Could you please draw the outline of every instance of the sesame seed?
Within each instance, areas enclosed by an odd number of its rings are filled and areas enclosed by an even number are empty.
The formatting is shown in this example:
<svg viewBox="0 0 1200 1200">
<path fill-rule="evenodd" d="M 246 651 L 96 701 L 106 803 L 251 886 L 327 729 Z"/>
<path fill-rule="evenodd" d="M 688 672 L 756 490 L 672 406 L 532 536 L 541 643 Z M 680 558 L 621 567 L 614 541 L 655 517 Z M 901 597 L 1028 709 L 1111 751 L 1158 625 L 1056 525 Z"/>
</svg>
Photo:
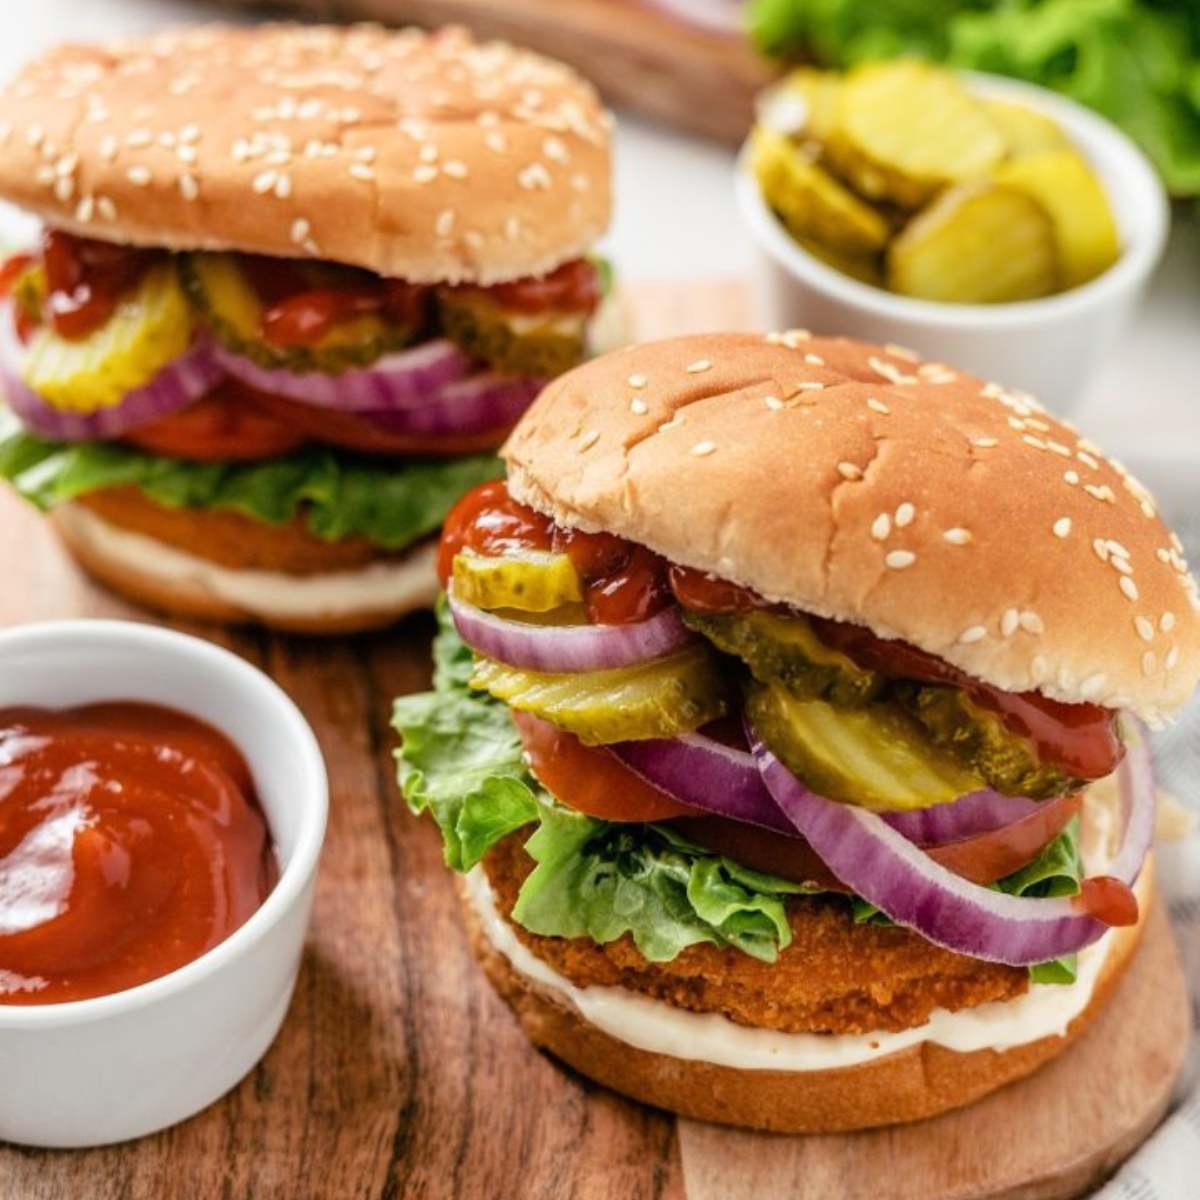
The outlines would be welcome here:
<svg viewBox="0 0 1200 1200">
<path fill-rule="evenodd" d="M 822 390 L 826 387 L 824 383 L 817 381 L 802 381 L 795 385 L 796 391 L 809 391 Z"/>
<path fill-rule="evenodd" d="M 176 135 L 170 131 L 164 131 L 159 134 L 158 141 L 164 148 L 171 148 L 175 146 L 177 142 Z"/>
<path fill-rule="evenodd" d="M 1115 554 L 1110 557 L 1110 565 L 1119 572 L 1124 575 L 1131 575 L 1133 572 L 1133 568 L 1127 559 L 1122 558 Z"/>
<path fill-rule="evenodd" d="M 426 143 L 421 146 L 418 155 L 419 159 L 423 162 L 432 163 L 438 160 L 440 152 L 438 146 L 432 143 Z"/>
<path fill-rule="evenodd" d="M 1046 678 L 1049 668 L 1049 664 L 1046 658 L 1041 655 L 1036 655 L 1032 660 L 1030 669 L 1032 681 L 1039 682 Z"/>
<path fill-rule="evenodd" d="M 907 568 L 915 563 L 916 555 L 908 550 L 897 549 L 889 552 L 885 557 L 884 562 L 887 567 L 898 570 Z"/>
<path fill-rule="evenodd" d="M 768 396 L 764 398 L 764 403 L 767 408 L 772 411 L 780 411 L 785 407 L 783 402 L 779 397 L 773 396 Z"/>
<path fill-rule="evenodd" d="M 711 441 L 706 440 L 695 444 L 691 448 L 690 453 L 695 456 L 700 457 L 712 454 L 716 449 L 715 443 Z"/>
<path fill-rule="evenodd" d="M 1107 485 L 1096 485 L 1088 483 L 1083 485 L 1085 492 L 1097 499 L 1106 502 L 1111 503 L 1115 501 L 1115 495 L 1112 489 Z"/>
<path fill-rule="evenodd" d="M 908 526 L 913 520 L 915 516 L 915 507 L 909 502 L 903 502 L 897 508 L 895 514 L 895 523 L 897 528 L 903 528 Z"/>
<path fill-rule="evenodd" d="M 194 123 L 188 123 L 180 129 L 178 136 L 180 142 L 187 144 L 193 143 L 199 140 L 200 136 L 200 130 L 198 125 Z"/>
<path fill-rule="evenodd" d="M 1080 481 L 1080 477 L 1076 471 L 1072 470 L 1067 470 L 1063 477 L 1065 482 L 1070 485 L 1077 485 Z"/>
<path fill-rule="evenodd" d="M 1008 416 L 1007 421 L 1008 425 L 1013 429 L 1017 431 L 1022 431 L 1025 427 L 1025 422 L 1018 417 Z"/>
<path fill-rule="evenodd" d="M 972 444 L 979 448 L 991 448 L 998 445 L 998 439 L 987 436 L 975 438 Z"/>
<path fill-rule="evenodd" d="M 1053 534 L 1059 538 L 1065 538 L 1069 536 L 1072 526 L 1071 517 L 1064 516 L 1057 519 L 1054 523 L 1052 527 Z"/>
<path fill-rule="evenodd" d="M 544 165 L 539 162 L 535 162 L 528 165 L 518 172 L 517 179 L 519 185 L 523 190 L 548 189 L 551 185 L 551 177 Z"/>
<path fill-rule="evenodd" d="M 1153 623 L 1149 619 L 1141 615 L 1134 617 L 1134 624 L 1139 637 L 1146 642 L 1152 642 L 1155 632 Z"/>
<path fill-rule="evenodd" d="M 1160 630 L 1165 633 L 1169 632 L 1174 628 L 1176 621 L 1175 616 L 1173 612 L 1168 611 L 1163 613 L 1159 623 Z"/>
<path fill-rule="evenodd" d="M 891 529 L 891 519 L 888 513 L 880 513 L 873 522 L 871 528 L 871 536 L 878 541 L 883 541 L 889 536 Z"/>
<path fill-rule="evenodd" d="M 1141 657 L 1141 668 L 1144 675 L 1149 676 L 1153 674 L 1156 668 L 1157 661 L 1155 653 L 1151 650 L 1146 650 Z"/>
<path fill-rule="evenodd" d="M 862 478 L 862 470 L 855 463 L 844 461 L 837 464 L 837 469 L 839 473 L 844 479 L 854 481 Z"/>
<path fill-rule="evenodd" d="M 1040 438 L 1033 435 L 1025 434 L 1021 440 L 1032 447 L 1043 450 L 1047 449 L 1047 443 Z"/>
<path fill-rule="evenodd" d="M 591 430 L 584 433 L 581 438 L 579 446 L 580 450 L 586 450 L 593 446 L 599 439 L 600 435 L 597 430 Z"/>
<path fill-rule="evenodd" d="M 885 350 L 894 357 L 898 357 L 911 362 L 920 362 L 920 356 L 914 351 L 902 345 L 892 342 L 885 344 Z"/>
<path fill-rule="evenodd" d="M 507 151 L 508 147 L 507 139 L 502 134 L 494 130 L 488 132 L 485 136 L 484 140 L 487 147 L 496 153 L 503 153 Z"/>
<path fill-rule="evenodd" d="M 1166 564 L 1170 562 L 1170 552 L 1164 548 L 1158 548 L 1156 551 L 1156 556 L 1160 562 Z"/>
<path fill-rule="evenodd" d="M 80 199 L 75 212 L 76 219 L 84 223 L 90 222 L 93 216 L 94 204 L 94 198 L 90 195 L 86 195 Z"/>
<path fill-rule="evenodd" d="M 466 164 L 460 160 L 451 160 L 443 164 L 442 170 L 448 176 L 459 180 L 467 178 L 468 174 L 468 169 Z"/>
<path fill-rule="evenodd" d="M 1139 597 L 1139 592 L 1137 587 L 1132 578 L 1128 575 L 1121 575 L 1119 578 L 1119 586 L 1128 599 L 1135 602 Z"/>
<path fill-rule="evenodd" d="M 645 387 L 647 383 L 647 379 L 645 375 L 639 374 L 631 374 L 626 381 L 631 388 L 639 389 Z"/>
<path fill-rule="evenodd" d="M 350 176 L 361 181 L 368 182 L 373 181 L 376 177 L 374 168 L 367 163 L 355 161 L 347 169 Z"/>
<path fill-rule="evenodd" d="M 1031 610 L 1026 610 L 1020 614 L 1019 619 L 1020 627 L 1026 632 L 1037 635 L 1044 632 L 1044 624 L 1038 613 Z"/>
<path fill-rule="evenodd" d="M 115 221 L 117 216 L 117 210 L 114 202 L 110 197 L 101 195 L 96 198 L 96 207 L 102 219 L 108 221 Z"/>
<path fill-rule="evenodd" d="M 1052 452 L 1063 457 L 1070 457 L 1070 449 L 1061 443 L 1050 439 L 1046 440 L 1046 448 Z"/>
<path fill-rule="evenodd" d="M 814 353 L 806 353 L 804 356 L 804 360 L 807 364 L 812 365 L 821 366 L 825 365 L 825 360 L 820 356 Z"/>
<path fill-rule="evenodd" d="M 112 161 L 118 156 L 119 144 L 116 138 L 111 135 L 106 135 L 100 142 L 98 146 L 98 152 L 103 160 Z"/>
<path fill-rule="evenodd" d="M 977 624 L 964 629 L 958 638 L 959 643 L 970 644 L 983 640 L 987 634 L 986 628 L 982 625 Z"/>
<path fill-rule="evenodd" d="M 297 217 L 292 223 L 292 241 L 298 243 L 303 242 L 312 230 L 312 226 L 306 217 Z"/>
<path fill-rule="evenodd" d="M 642 416 L 648 414 L 648 406 L 642 399 L 635 397 L 630 400 L 630 410 L 636 415 Z"/>
<path fill-rule="evenodd" d="M 131 184 L 139 187 L 148 185 L 151 181 L 152 175 L 149 168 L 141 164 L 129 167 L 126 173 L 126 177 Z"/>
<path fill-rule="evenodd" d="M 906 374 L 894 365 L 875 356 L 871 356 L 868 360 L 868 366 L 879 375 L 896 385 L 911 384 L 919 382 L 916 376 Z"/>
<path fill-rule="evenodd" d="M 430 182 L 436 178 L 439 172 L 437 167 L 427 164 L 423 164 L 415 168 L 413 172 L 413 178 L 418 183 L 425 183 Z M 364 164 L 353 164 L 369 171 L 372 169 Z M 353 166 L 350 171 L 353 173 Z"/>
<path fill-rule="evenodd" d="M 966 545 L 972 540 L 972 536 L 969 530 L 961 527 L 954 527 L 944 531 L 942 536 L 945 541 L 954 545 Z"/>
<path fill-rule="evenodd" d="M 1165 667 L 1167 671 L 1174 670 L 1178 664 L 1180 657 L 1180 651 L 1178 645 L 1173 645 L 1168 652 L 1165 659 Z"/>
<path fill-rule="evenodd" d="M 711 361 L 707 359 L 699 359 L 689 364 L 686 368 L 687 373 L 692 374 L 701 373 L 711 369 L 712 365 Z"/>
<path fill-rule="evenodd" d="M 74 192 L 74 182 L 72 178 L 68 176 L 61 176 L 54 180 L 54 194 L 56 199 L 62 203 L 67 203 L 71 198 Z"/>
<path fill-rule="evenodd" d="M 1004 612 L 1001 622 L 1001 632 L 1003 637 L 1007 638 L 1012 636 L 1020 626 L 1020 612 L 1015 608 L 1009 608 Z"/>
<path fill-rule="evenodd" d="M 289 175 L 281 172 L 276 180 L 275 185 L 273 190 L 276 197 L 280 199 L 286 199 L 291 193 L 291 180 Z"/>
<path fill-rule="evenodd" d="M 542 149 L 545 156 L 549 159 L 564 165 L 570 161 L 569 152 L 564 142 L 556 137 L 547 137 L 543 143 Z"/>
<path fill-rule="evenodd" d="M 1076 457 L 1087 466 L 1093 469 L 1099 469 L 1099 463 L 1096 458 L 1084 451 L 1081 450 L 1076 452 Z"/>
<path fill-rule="evenodd" d="M 1079 686 L 1079 694 L 1086 699 L 1094 697 L 1101 693 L 1107 682 L 1107 675 L 1102 672 L 1096 672 L 1084 679 Z"/>
<path fill-rule="evenodd" d="M 268 170 L 258 174 L 252 181 L 252 190 L 257 194 L 264 194 L 270 191 L 274 188 L 277 178 L 277 172 L 273 170 Z"/>
<path fill-rule="evenodd" d="M 450 209 L 445 209 L 440 212 L 435 221 L 435 233 L 440 237 L 448 237 L 451 233 L 454 225 L 455 217 L 455 212 Z"/>
<path fill-rule="evenodd" d="M 151 145 L 154 139 L 152 134 L 147 129 L 136 129 L 129 134 L 126 138 L 126 144 L 130 147 L 134 148 L 143 147 Z"/>
<path fill-rule="evenodd" d="M 890 414 L 890 409 L 886 404 L 874 397 L 869 397 L 866 401 L 867 406 L 876 412 L 885 415 Z"/>
</svg>

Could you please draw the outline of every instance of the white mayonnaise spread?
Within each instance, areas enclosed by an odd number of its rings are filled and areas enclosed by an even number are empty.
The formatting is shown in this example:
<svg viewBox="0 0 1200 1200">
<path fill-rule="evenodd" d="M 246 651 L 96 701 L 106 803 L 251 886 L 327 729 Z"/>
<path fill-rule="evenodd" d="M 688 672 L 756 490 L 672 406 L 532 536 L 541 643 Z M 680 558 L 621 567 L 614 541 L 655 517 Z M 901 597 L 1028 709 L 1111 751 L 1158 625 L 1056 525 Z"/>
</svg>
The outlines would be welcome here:
<svg viewBox="0 0 1200 1200">
<path fill-rule="evenodd" d="M 860 1035 L 830 1035 L 783 1032 L 742 1026 L 721 1015 L 694 1013 L 622 988 L 576 986 L 530 952 L 496 908 L 493 893 L 482 868 L 477 866 L 466 877 L 468 895 L 486 938 L 520 975 L 574 1007 L 584 1019 L 610 1036 L 636 1048 L 673 1057 L 747 1070 L 768 1069 L 795 1071 L 825 1070 L 862 1064 L 926 1041 L 963 1053 L 987 1048 L 1002 1050 L 1064 1033 L 1072 1020 L 1087 1008 L 1114 937 L 1111 932 L 1079 953 L 1077 981 L 1069 985 L 1035 985 L 1016 999 L 986 1003 L 956 1012 L 936 1009 L 925 1024 L 899 1032 L 881 1031 Z M 1107 780 L 1091 788 L 1083 841 L 1089 874 L 1101 872 L 1111 853 L 1110 797 L 1115 790 Z M 1138 883 L 1139 900 L 1146 902 L 1145 888 Z M 1088 829 L 1094 810 L 1099 828 Z"/>
<path fill-rule="evenodd" d="M 93 545 L 100 554 L 118 566 L 202 590 L 221 602 L 234 605 L 253 616 L 279 619 L 321 617 L 333 618 L 360 613 L 431 605 L 439 589 L 435 572 L 436 542 L 426 541 L 399 560 L 373 563 L 355 569 L 311 575 L 295 575 L 272 571 L 233 569 L 187 553 L 158 540 L 112 525 L 81 506 L 65 505 L 54 514 L 74 534 Z"/>
</svg>

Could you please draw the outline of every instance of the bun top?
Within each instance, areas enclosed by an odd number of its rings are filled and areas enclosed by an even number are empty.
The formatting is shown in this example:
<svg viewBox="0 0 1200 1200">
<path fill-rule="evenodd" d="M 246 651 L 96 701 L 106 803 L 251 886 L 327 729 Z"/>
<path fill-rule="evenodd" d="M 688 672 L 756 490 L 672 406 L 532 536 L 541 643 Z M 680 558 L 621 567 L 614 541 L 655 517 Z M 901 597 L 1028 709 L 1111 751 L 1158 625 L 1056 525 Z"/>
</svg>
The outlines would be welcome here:
<svg viewBox="0 0 1200 1200">
<path fill-rule="evenodd" d="M 610 120 L 590 86 L 563 65 L 501 43 L 478 44 L 462 29 L 390 32 L 377 27 L 265 26 L 250 28 L 201 27 L 103 45 L 62 45 L 31 63 L 0 93 L 0 196 L 32 211 L 53 226 L 111 241 L 185 249 L 229 249 L 289 257 L 318 256 L 418 282 L 492 283 L 546 272 L 584 252 L 605 229 L 610 215 Z"/>
<path fill-rule="evenodd" d="M 772 601 L 867 627 L 881 637 L 903 639 L 998 687 L 1130 710 L 1155 724 L 1187 699 L 1200 673 L 1200 620 L 1196 590 L 1176 538 L 1158 516 L 1151 495 L 1123 468 L 1025 394 L 979 380 L 904 350 L 792 332 L 780 335 L 704 335 L 631 347 L 585 364 L 547 386 L 503 447 L 513 495 L 564 524 L 623 535 L 678 563 L 745 585 Z"/>
</svg>

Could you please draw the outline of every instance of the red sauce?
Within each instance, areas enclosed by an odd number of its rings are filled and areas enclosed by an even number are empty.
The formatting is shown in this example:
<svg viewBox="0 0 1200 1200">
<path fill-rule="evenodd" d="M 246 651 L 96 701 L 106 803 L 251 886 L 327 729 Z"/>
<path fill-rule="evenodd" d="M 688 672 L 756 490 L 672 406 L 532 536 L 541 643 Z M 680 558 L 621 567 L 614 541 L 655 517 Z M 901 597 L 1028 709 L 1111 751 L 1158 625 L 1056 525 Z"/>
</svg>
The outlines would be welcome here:
<svg viewBox="0 0 1200 1200">
<path fill-rule="evenodd" d="M 731 582 L 701 571 L 672 564 L 669 569 L 669 580 L 672 591 L 681 605 L 694 611 L 706 614 L 730 614 L 746 612 L 769 606 L 763 599 L 750 590 Z"/>
<path fill-rule="evenodd" d="M 43 232 L 41 251 L 48 284 L 45 317 L 59 336 L 73 340 L 82 339 L 108 321 L 124 293 L 136 284 L 163 252 L 83 238 L 57 230 Z"/>
<path fill-rule="evenodd" d="M 0 296 L 9 296 L 16 282 L 35 261 L 34 255 L 27 252 L 20 252 L 9 257 L 0 268 Z"/>
<path fill-rule="evenodd" d="M 1095 919 L 1109 926 L 1129 926 L 1137 923 L 1139 912 L 1138 900 L 1132 889 L 1123 881 L 1111 876 L 1097 876 L 1083 880 L 1080 893 L 1076 899 L 1076 904 Z"/>
<path fill-rule="evenodd" d="M 170 709 L 136 703 L 109 703 L 57 711 L 33 708 L 0 709 L 0 1004 L 58 1003 L 111 994 L 160 977 L 196 959 L 229 936 L 258 909 L 274 885 L 278 872 L 246 762 L 230 741 L 210 726 Z"/>
<path fill-rule="evenodd" d="M 577 312 L 582 311 L 591 312 L 597 307 L 601 298 L 601 288 L 599 274 L 595 265 L 587 259 L 578 259 L 564 264 L 546 276 L 530 277 L 496 285 L 486 289 L 470 289 L 483 291 L 502 307 L 528 313 L 551 311 Z"/>
<path fill-rule="evenodd" d="M 593 623 L 620 624 L 642 621 L 671 603 L 666 561 L 644 547 L 607 533 L 591 533 L 558 527 L 548 518 L 511 498 L 503 481 L 478 486 L 461 499 L 445 521 L 439 551 L 439 573 L 444 586 L 450 578 L 454 556 L 464 549 L 492 557 L 523 550 L 566 552 L 580 575 L 588 617 Z"/>
</svg>

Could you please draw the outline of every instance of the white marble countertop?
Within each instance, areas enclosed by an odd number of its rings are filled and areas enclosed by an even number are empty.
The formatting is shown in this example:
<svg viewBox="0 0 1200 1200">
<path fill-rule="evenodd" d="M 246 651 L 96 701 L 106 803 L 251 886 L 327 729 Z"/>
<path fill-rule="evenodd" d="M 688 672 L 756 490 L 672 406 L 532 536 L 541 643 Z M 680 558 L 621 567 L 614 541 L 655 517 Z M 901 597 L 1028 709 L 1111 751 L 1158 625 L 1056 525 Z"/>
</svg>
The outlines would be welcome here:
<svg viewBox="0 0 1200 1200">
<path fill-rule="evenodd" d="M 1169 247 L 1126 343 L 1114 349 L 1106 372 L 1075 417 L 1094 439 L 1120 457 L 1164 495 L 1169 507 L 1200 500 L 1200 219 L 1177 210 Z M 748 273 L 751 249 L 736 213 L 732 192 L 732 155 L 725 150 L 618 113 L 617 162 L 617 217 L 605 246 L 624 280 L 634 282 L 742 277 Z M 9 20 L 0 48 L 0 75 L 8 76 L 25 57 L 55 40 L 96 38 L 188 20 L 213 19 L 214 8 L 194 0 L 42 0 L 23 5 L 19 20 Z M 13 213 L 0 211 L 0 236 L 14 227 Z"/>
</svg>

